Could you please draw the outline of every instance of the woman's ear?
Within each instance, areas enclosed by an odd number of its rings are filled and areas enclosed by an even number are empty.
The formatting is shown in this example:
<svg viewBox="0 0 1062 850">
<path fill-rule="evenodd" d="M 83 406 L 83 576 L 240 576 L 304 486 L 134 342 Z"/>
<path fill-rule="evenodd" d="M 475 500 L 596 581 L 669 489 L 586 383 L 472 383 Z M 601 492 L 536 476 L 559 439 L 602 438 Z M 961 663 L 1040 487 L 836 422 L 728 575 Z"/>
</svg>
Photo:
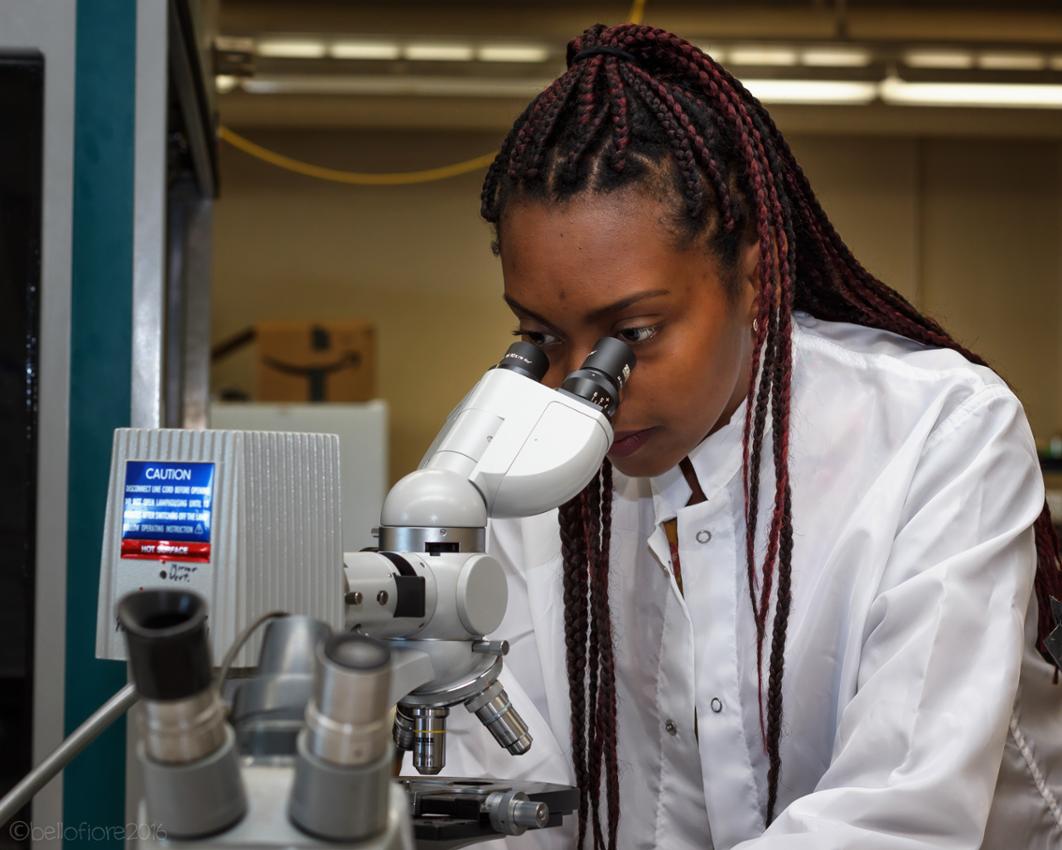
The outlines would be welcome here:
<svg viewBox="0 0 1062 850">
<path fill-rule="evenodd" d="M 759 265 L 760 259 L 760 246 L 758 240 L 749 243 L 742 247 L 738 260 L 738 274 L 740 302 L 743 313 L 750 324 L 757 315 L 760 290 Z"/>
</svg>

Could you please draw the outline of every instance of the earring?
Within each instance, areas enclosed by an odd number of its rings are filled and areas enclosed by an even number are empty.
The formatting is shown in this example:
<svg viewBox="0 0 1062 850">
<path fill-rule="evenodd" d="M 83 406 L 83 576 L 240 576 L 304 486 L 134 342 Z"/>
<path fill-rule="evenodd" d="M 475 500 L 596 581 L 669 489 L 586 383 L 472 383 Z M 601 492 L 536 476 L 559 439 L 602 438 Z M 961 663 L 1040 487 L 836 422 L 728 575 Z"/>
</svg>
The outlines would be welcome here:
<svg viewBox="0 0 1062 850">
<path fill-rule="evenodd" d="M 759 323 L 757 318 L 752 319 L 752 327 L 753 333 L 758 335 L 759 331 Z"/>
</svg>

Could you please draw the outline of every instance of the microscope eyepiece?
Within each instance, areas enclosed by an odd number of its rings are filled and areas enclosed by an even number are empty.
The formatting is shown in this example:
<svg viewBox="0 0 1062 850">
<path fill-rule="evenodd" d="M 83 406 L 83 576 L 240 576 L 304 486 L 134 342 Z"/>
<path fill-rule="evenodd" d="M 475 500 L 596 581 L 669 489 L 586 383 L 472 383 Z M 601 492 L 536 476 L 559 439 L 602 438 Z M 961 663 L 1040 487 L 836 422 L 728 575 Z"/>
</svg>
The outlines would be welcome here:
<svg viewBox="0 0 1062 850">
<path fill-rule="evenodd" d="M 537 382 L 542 380 L 549 368 L 549 359 L 541 349 L 527 342 L 519 341 L 512 344 L 498 363 L 497 368 L 511 370 L 530 378 Z"/>
<path fill-rule="evenodd" d="M 207 614 L 205 601 L 198 595 L 187 591 L 169 590 L 147 590 L 126 595 L 118 604 L 118 619 L 125 633 L 131 674 L 137 691 L 146 700 L 177 700 L 199 694 L 212 685 L 212 669 L 206 628 Z"/>
<path fill-rule="evenodd" d="M 362 635 L 346 632 L 334 635 L 317 648 L 317 668 L 312 699 L 307 708 L 307 748 L 316 756 L 336 765 L 352 767 L 373 762 L 381 757 L 388 745 L 390 720 L 388 699 L 391 679 L 391 651 L 384 642 Z"/>
<path fill-rule="evenodd" d="M 579 369 L 571 373 L 563 382 L 561 389 L 602 409 L 609 418 L 614 414 L 618 406 L 621 392 L 627 381 L 636 362 L 635 354 L 627 344 L 613 337 L 602 337 L 596 344 Z"/>
</svg>

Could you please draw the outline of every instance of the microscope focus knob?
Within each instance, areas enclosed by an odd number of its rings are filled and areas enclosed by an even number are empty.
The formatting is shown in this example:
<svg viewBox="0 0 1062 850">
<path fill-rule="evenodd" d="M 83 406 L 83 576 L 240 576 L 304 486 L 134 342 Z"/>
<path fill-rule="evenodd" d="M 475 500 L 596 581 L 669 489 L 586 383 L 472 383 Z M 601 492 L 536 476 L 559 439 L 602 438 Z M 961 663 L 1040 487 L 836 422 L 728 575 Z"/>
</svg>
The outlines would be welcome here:
<svg viewBox="0 0 1062 850">
<path fill-rule="evenodd" d="M 549 822 L 549 806 L 543 802 L 530 800 L 525 793 L 513 790 L 494 792 L 487 796 L 484 805 L 494 829 L 501 834 L 517 836 L 523 834 L 528 828 L 544 828 Z"/>
</svg>

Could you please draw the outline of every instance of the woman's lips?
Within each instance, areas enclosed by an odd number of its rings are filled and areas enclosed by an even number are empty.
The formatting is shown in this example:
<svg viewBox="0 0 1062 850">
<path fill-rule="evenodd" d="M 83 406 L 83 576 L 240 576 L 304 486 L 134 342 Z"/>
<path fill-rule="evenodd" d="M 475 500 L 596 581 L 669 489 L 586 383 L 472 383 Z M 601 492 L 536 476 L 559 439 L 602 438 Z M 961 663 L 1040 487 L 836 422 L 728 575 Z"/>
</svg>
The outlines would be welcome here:
<svg viewBox="0 0 1062 850">
<path fill-rule="evenodd" d="M 640 449 L 651 436 L 655 428 L 648 428 L 644 430 L 616 432 L 614 436 L 614 441 L 608 453 L 611 456 L 619 458 L 627 457 Z"/>
</svg>

